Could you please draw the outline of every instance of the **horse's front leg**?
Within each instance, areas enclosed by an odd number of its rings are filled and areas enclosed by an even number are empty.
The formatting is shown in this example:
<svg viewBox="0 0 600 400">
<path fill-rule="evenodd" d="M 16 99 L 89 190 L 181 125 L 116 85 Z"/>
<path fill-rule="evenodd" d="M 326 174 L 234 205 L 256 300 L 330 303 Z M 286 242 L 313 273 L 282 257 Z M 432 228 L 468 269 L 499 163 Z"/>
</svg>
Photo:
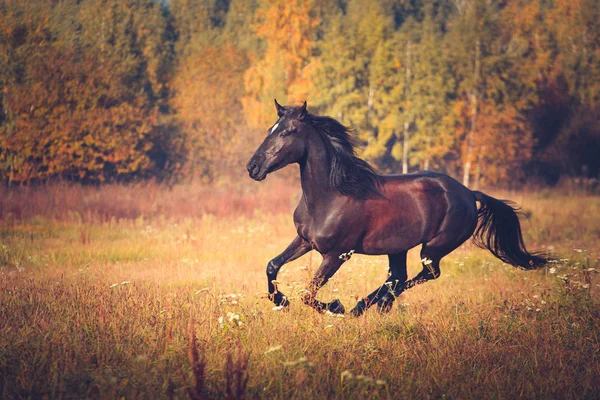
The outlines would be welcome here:
<svg viewBox="0 0 600 400">
<path fill-rule="evenodd" d="M 274 302 L 277 306 L 289 306 L 289 301 L 286 296 L 277 289 L 276 281 L 279 270 L 285 263 L 290 262 L 300 257 L 308 252 L 312 249 L 311 245 L 306 241 L 297 235 L 296 237 L 286 249 L 280 254 L 274 258 L 268 263 L 266 271 L 268 281 L 269 299 Z"/>
<path fill-rule="evenodd" d="M 338 298 L 330 303 L 324 303 L 316 300 L 316 294 L 319 289 L 326 284 L 329 279 L 334 275 L 346 259 L 337 255 L 328 255 L 324 255 L 323 261 L 310 283 L 309 287 L 303 297 L 303 302 L 320 312 L 329 311 L 338 314 L 342 314 L 346 311 Z"/>
</svg>

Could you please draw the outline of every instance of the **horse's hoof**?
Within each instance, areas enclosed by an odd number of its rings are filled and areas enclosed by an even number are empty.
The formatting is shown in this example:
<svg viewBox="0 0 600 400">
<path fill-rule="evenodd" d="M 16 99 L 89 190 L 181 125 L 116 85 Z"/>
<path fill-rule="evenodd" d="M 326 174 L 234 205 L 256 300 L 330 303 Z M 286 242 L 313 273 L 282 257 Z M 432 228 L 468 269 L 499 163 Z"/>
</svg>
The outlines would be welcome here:
<svg viewBox="0 0 600 400">
<path fill-rule="evenodd" d="M 341 302 L 340 303 L 339 299 L 335 299 L 330 303 L 328 305 L 328 311 L 329 311 L 335 314 L 343 314 L 345 313 L 345 309 Z"/>
<path fill-rule="evenodd" d="M 273 302 L 276 306 L 288 307 L 290 303 L 287 297 L 280 292 L 277 292 L 273 294 L 271 298 Z"/>
<path fill-rule="evenodd" d="M 362 300 L 357 303 L 357 305 L 350 311 L 350 315 L 351 315 L 354 317 L 360 317 L 364 312 L 366 308 L 365 302 Z"/>
</svg>

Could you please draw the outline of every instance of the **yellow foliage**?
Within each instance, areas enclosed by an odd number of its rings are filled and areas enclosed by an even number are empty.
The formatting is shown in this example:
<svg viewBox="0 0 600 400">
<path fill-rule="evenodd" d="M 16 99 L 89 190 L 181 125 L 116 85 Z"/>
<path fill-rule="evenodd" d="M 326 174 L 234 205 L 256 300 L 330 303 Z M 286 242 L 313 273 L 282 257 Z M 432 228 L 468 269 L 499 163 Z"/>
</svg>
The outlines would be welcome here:
<svg viewBox="0 0 600 400">
<path fill-rule="evenodd" d="M 265 127 L 273 118 L 272 98 L 277 98 L 283 103 L 298 102 L 306 99 L 312 84 L 311 72 L 315 69 L 309 65 L 314 45 L 313 40 L 314 29 L 317 25 L 318 21 L 310 16 L 312 6 L 310 0 L 294 0 L 286 2 L 281 2 L 277 0 L 261 0 L 257 13 L 257 18 L 259 22 L 255 27 L 256 34 L 265 41 L 266 47 L 264 55 L 260 58 L 254 58 L 249 69 L 245 72 L 245 81 L 246 95 L 243 101 L 245 115 L 250 126 L 255 127 Z"/>
</svg>

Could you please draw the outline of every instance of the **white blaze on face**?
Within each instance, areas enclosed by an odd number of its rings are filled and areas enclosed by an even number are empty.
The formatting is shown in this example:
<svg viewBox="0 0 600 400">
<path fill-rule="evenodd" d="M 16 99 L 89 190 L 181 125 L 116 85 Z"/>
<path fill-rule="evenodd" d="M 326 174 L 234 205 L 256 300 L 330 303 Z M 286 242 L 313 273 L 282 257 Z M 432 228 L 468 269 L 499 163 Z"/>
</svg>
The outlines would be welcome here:
<svg viewBox="0 0 600 400">
<path fill-rule="evenodd" d="M 275 132 L 279 125 L 279 122 L 277 122 L 271 129 L 270 135 L 271 134 L 273 134 Z"/>
</svg>

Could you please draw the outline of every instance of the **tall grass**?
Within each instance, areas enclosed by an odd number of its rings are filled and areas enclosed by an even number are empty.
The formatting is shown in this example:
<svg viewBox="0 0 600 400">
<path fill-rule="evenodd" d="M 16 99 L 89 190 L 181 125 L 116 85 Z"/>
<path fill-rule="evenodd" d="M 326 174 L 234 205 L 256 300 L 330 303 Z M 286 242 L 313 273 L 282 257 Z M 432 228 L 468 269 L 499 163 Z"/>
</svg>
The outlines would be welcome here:
<svg viewBox="0 0 600 400">
<path fill-rule="evenodd" d="M 380 315 L 373 309 L 358 319 L 319 314 L 301 304 L 299 294 L 321 261 L 316 253 L 284 266 L 279 276 L 280 286 L 293 302 L 288 312 L 275 310 L 266 298 L 266 262 L 286 246 L 295 233 L 290 214 L 298 191 L 279 180 L 253 188 L 162 187 L 154 186 L 87 188 L 63 186 L 2 192 L 0 199 L 0 389 L 1 398 L 193 398 L 596 398 L 600 392 L 600 303 L 599 299 L 600 201 L 597 197 L 569 197 L 561 194 L 489 193 L 519 201 L 530 220 L 523 223 L 527 246 L 551 251 L 562 260 L 543 270 L 524 272 L 506 265 L 468 243 L 443 260 L 441 278 L 403 293 L 389 314 Z M 347 308 L 382 283 L 388 270 L 385 257 L 353 257 L 318 295 L 323 301 L 339 297 Z M 419 271 L 418 250 L 409 253 L 410 275 Z"/>
<path fill-rule="evenodd" d="M 245 180 L 241 182 L 225 182 L 214 185 L 177 185 L 169 188 L 152 182 L 132 185 L 117 184 L 100 186 L 84 186 L 73 184 L 55 184 L 44 186 L 29 186 L 10 188 L 0 185 L 0 220 L 28 220 L 34 217 L 42 217 L 55 220 L 70 221 L 77 219 L 87 222 L 108 222 L 112 220 L 130 220 L 142 217 L 147 219 L 164 218 L 175 220 L 201 217 L 208 214 L 223 217 L 243 215 L 252 216 L 256 210 L 281 212 L 288 211 L 294 206 L 289 199 L 299 195 L 298 186 L 276 177 L 271 177 L 266 185 L 253 185 Z"/>
</svg>

